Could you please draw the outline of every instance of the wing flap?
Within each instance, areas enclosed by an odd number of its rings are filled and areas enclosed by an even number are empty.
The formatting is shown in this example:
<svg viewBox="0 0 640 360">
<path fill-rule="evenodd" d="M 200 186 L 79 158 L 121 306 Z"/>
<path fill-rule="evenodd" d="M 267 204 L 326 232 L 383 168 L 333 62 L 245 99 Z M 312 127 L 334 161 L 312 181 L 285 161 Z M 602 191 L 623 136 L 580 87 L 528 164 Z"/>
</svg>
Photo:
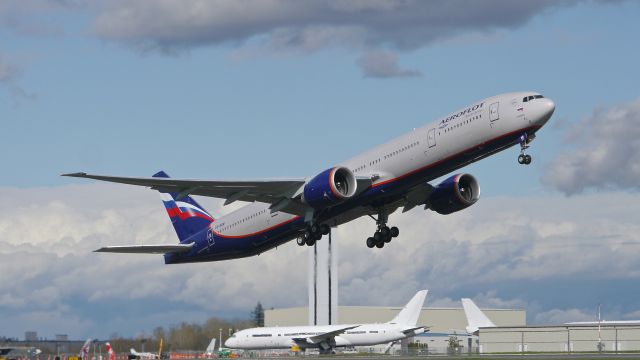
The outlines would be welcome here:
<svg viewBox="0 0 640 360">
<path fill-rule="evenodd" d="M 178 253 L 187 252 L 193 247 L 194 243 L 188 244 L 169 244 L 147 245 L 133 245 L 111 246 L 103 247 L 96 250 L 94 252 L 128 253 L 151 254 Z"/>
</svg>

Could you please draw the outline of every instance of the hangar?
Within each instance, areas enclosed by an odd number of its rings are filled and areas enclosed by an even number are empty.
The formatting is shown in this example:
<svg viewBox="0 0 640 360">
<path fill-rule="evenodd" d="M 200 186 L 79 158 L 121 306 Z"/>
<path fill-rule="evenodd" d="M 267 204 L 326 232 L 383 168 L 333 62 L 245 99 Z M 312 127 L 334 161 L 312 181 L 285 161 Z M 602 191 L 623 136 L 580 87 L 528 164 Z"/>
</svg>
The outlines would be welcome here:
<svg viewBox="0 0 640 360">
<path fill-rule="evenodd" d="M 595 352 L 599 351 L 616 352 L 640 351 L 640 324 L 603 324 L 599 327 L 596 323 L 588 325 L 525 326 L 508 327 L 500 326 L 493 328 L 480 328 L 479 337 L 478 351 L 485 353 L 516 352 Z"/>
</svg>

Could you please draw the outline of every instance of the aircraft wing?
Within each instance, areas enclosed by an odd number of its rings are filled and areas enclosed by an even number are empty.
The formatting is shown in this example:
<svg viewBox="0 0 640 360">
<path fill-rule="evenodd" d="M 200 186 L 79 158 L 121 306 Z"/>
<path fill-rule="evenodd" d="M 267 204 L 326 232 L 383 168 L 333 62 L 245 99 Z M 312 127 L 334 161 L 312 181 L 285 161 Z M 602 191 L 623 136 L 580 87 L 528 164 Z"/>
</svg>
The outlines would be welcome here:
<svg viewBox="0 0 640 360">
<path fill-rule="evenodd" d="M 177 253 L 186 252 L 190 250 L 193 246 L 193 242 L 188 244 L 172 244 L 150 245 L 133 245 L 115 246 L 111 246 L 103 247 L 94 251 L 95 252 L 129 253 L 152 254 Z"/>
<path fill-rule="evenodd" d="M 413 333 L 417 330 L 424 330 L 421 332 L 420 333 L 429 331 L 429 327 L 422 326 L 418 326 L 420 327 L 417 327 L 405 329 L 402 330 L 403 333 L 408 335 L 409 334 Z"/>
<path fill-rule="evenodd" d="M 297 343 L 307 344 L 309 343 L 314 344 L 318 344 L 324 342 L 329 341 L 336 336 L 340 335 L 346 331 L 361 326 L 359 325 L 353 325 L 351 326 L 347 326 L 328 332 L 312 336 L 305 338 L 292 338 Z"/>
<path fill-rule="evenodd" d="M 296 215 L 305 215 L 306 207 L 299 199 L 295 198 L 300 192 L 302 187 L 305 183 L 305 179 L 248 180 L 209 180 L 142 177 L 124 177 L 89 174 L 82 172 L 63 174 L 61 176 L 88 178 L 103 181 L 148 187 L 161 192 L 168 192 L 177 193 L 179 197 L 189 195 L 198 195 L 226 199 L 225 205 L 239 200 L 250 202 L 257 201 L 272 204 L 271 211 L 282 211 Z"/>
</svg>

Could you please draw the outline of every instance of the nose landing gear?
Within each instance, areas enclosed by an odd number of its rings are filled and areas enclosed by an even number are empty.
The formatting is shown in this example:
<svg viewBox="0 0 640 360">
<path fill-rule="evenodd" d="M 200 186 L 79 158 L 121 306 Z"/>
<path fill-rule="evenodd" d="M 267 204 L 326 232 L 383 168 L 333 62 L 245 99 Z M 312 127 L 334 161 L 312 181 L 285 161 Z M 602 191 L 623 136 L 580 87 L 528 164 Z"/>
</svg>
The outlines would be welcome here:
<svg viewBox="0 0 640 360">
<path fill-rule="evenodd" d="M 532 159 L 531 155 L 526 154 L 526 149 L 530 148 L 529 147 L 529 143 L 534 139 L 528 137 L 527 133 L 525 133 L 520 136 L 520 154 L 518 157 L 518 163 L 521 164 L 528 165 L 531 163 Z"/>
</svg>

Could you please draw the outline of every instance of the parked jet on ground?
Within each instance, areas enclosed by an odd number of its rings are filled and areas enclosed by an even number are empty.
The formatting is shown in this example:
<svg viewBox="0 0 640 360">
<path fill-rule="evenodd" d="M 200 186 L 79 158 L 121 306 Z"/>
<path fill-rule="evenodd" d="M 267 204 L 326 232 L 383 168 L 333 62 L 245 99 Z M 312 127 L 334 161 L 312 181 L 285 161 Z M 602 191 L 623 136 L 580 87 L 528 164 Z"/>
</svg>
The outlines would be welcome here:
<svg viewBox="0 0 640 360">
<path fill-rule="evenodd" d="M 115 352 L 108 341 L 107 343 L 106 341 L 105 345 L 108 357 L 108 360 L 115 360 L 116 358 Z"/>
<path fill-rule="evenodd" d="M 471 299 L 467 298 L 462 298 L 461 300 L 467 320 L 468 324 L 466 330 L 468 334 L 473 334 L 477 335 L 477 333 L 481 327 L 497 327 L 477 306 Z"/>
<path fill-rule="evenodd" d="M 151 360 L 162 359 L 163 338 L 160 338 L 158 353 L 144 352 L 138 352 L 134 349 L 132 348 L 130 349 L 130 353 L 128 357 L 130 359 Z"/>
<path fill-rule="evenodd" d="M 89 354 L 91 346 L 93 343 L 94 339 L 92 338 L 88 338 L 84 343 L 81 348 L 79 352 L 78 357 L 83 360 L 88 360 L 89 358 Z"/>
<path fill-rule="evenodd" d="M 163 253 L 166 264 L 223 260 L 256 255 L 296 238 L 299 245 L 313 245 L 333 227 L 367 215 L 377 222 L 377 231 L 365 240 L 367 246 L 380 248 L 399 235 L 399 228 L 387 226 L 389 215 L 400 208 L 405 212 L 419 205 L 441 214 L 449 214 L 471 206 L 479 199 L 480 186 L 471 174 L 455 174 L 433 187 L 428 182 L 515 145 L 520 144 L 519 164 L 530 164 L 531 158 L 526 151 L 537 132 L 550 118 L 556 108 L 554 102 L 535 92 L 512 92 L 484 99 L 354 157 L 311 178 L 272 180 L 244 180 L 236 181 L 171 179 L 162 171 L 149 178 L 123 177 L 95 175 L 82 172 L 63 175 L 149 187 L 158 190 L 180 240 L 180 244 L 110 246 L 96 250 L 100 252 L 140 253 Z M 189 195 L 209 196 L 226 199 L 225 205 L 239 200 L 252 203 L 216 220 Z"/>
<path fill-rule="evenodd" d="M 366 346 L 387 343 L 414 336 L 425 331 L 425 327 L 416 325 L 427 294 L 427 290 L 418 291 L 414 296 L 398 314 L 394 319 L 387 323 L 377 324 L 330 325 L 318 326 L 268 327 L 253 328 L 239 331 L 234 334 L 225 342 L 225 347 L 248 350 L 257 349 L 288 349 L 296 346 L 302 349 L 317 348 L 324 353 L 329 352 L 336 347 Z"/>
</svg>

